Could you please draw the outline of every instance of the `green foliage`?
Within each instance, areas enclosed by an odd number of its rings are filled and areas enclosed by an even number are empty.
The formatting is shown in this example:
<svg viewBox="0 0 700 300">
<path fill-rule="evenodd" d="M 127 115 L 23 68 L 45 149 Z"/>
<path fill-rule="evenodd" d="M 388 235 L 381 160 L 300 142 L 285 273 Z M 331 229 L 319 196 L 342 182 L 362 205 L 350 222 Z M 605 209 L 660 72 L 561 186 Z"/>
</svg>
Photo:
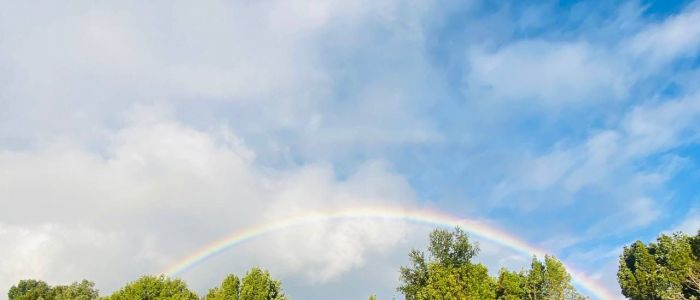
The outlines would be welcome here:
<svg viewBox="0 0 700 300">
<path fill-rule="evenodd" d="M 416 299 L 418 292 L 427 285 L 429 278 L 428 264 L 426 260 L 423 252 L 413 249 L 409 254 L 409 259 L 411 263 L 412 267 L 401 267 L 400 272 L 400 279 L 403 284 L 397 289 L 404 294 L 407 300 L 412 300 Z"/>
<path fill-rule="evenodd" d="M 251 269 L 242 280 L 232 274 L 226 277 L 219 286 L 211 289 L 203 299 L 208 300 L 287 300 L 283 292 L 280 281 L 271 278 L 269 272 L 256 267 Z M 137 280 L 128 284 L 112 294 L 101 299 L 108 300 L 197 300 L 201 299 L 193 292 L 189 290 L 185 282 L 179 279 L 172 279 L 162 276 L 144 276 Z M 51 287 L 45 282 L 31 279 L 21 281 L 9 290 L 8 296 L 9 300 L 93 300 L 100 298 L 93 282 L 85 280 L 68 285 Z"/>
<path fill-rule="evenodd" d="M 219 287 L 210 289 L 204 300 L 280 300 L 287 299 L 283 292 L 280 281 L 272 279 L 268 271 L 255 267 L 248 272 L 242 281 L 236 276 L 232 274 L 226 277 Z"/>
<path fill-rule="evenodd" d="M 411 267 L 402 267 L 400 271 L 400 278 L 402 285 L 398 287 L 398 291 L 402 292 L 407 300 L 436 299 L 488 299 L 492 291 L 493 280 L 489 277 L 486 268 L 482 265 L 473 265 L 470 260 L 479 252 L 478 246 L 471 243 L 466 234 L 458 228 L 452 232 L 442 229 L 434 230 L 430 235 L 430 241 L 428 249 L 430 255 L 428 261 L 423 252 L 414 249 L 409 254 Z"/>
<path fill-rule="evenodd" d="M 128 284 L 121 289 L 115 292 L 111 296 L 104 298 L 107 300 L 130 300 L 134 299 L 147 300 L 199 300 L 198 296 L 193 292 L 188 289 L 186 283 L 179 279 L 170 279 L 162 275 L 160 276 L 144 276 L 137 280 Z"/>
<path fill-rule="evenodd" d="M 624 295 L 631 299 L 657 300 L 666 299 L 700 299 L 700 255 L 700 232 L 694 238 L 683 234 L 663 235 L 658 237 L 656 243 L 650 243 L 646 246 L 643 242 L 638 241 L 624 248 L 620 258 L 618 274 L 618 281 Z"/>
<path fill-rule="evenodd" d="M 53 288 L 55 300 L 89 300 L 98 299 L 99 295 L 98 291 L 95 287 L 95 283 L 85 280 L 79 282 L 75 282 L 70 285 L 64 286 L 57 286 Z"/>
<path fill-rule="evenodd" d="M 544 262 L 540 261 L 534 256 L 532 262 L 531 267 L 523 277 L 523 290 L 525 293 L 524 299 L 529 299 L 533 300 L 540 299 L 581 299 L 585 298 L 576 292 L 571 283 L 571 276 L 566 270 L 562 263 L 552 256 L 545 255 Z"/>
<path fill-rule="evenodd" d="M 240 300 L 282 300 L 287 298 L 284 294 L 281 286 L 281 282 L 277 280 L 273 280 L 267 270 L 264 271 L 256 267 L 250 270 L 242 280 L 242 284 L 240 294 Z"/>
<path fill-rule="evenodd" d="M 478 245 L 474 245 L 470 242 L 466 233 L 461 228 L 456 228 L 453 233 L 443 229 L 434 230 L 430 235 L 430 243 L 428 248 L 432 261 L 443 266 L 459 266 L 471 264 L 471 259 L 478 254 L 479 250 Z"/>
<path fill-rule="evenodd" d="M 372 296 L 371 294 L 368 300 L 377 300 L 377 296 L 373 294 Z"/>
<path fill-rule="evenodd" d="M 8 300 L 48 300 L 53 299 L 53 294 L 50 286 L 45 282 L 37 280 L 29 279 L 27 280 L 22 280 L 15 286 L 11 287 L 8 293 Z"/>
<path fill-rule="evenodd" d="M 516 272 L 510 271 L 504 268 L 500 268 L 496 286 L 496 299 L 503 300 L 514 300 L 525 299 L 527 294 L 527 276 L 521 272 Z"/>
<path fill-rule="evenodd" d="M 401 284 L 398 288 L 399 292 L 403 293 L 407 300 L 430 300 L 434 299 L 455 300 L 470 299 L 487 300 L 491 299 L 518 300 L 550 300 L 583 299 L 571 286 L 571 277 L 567 272 L 563 264 L 551 256 L 545 256 L 544 262 L 533 258 L 530 270 L 518 273 L 501 269 L 497 278 L 490 277 L 487 268 L 482 264 L 476 264 L 471 261 L 479 252 L 478 245 L 472 244 L 465 233 L 458 228 L 451 232 L 444 230 L 435 230 L 430 235 L 430 242 L 428 248 L 429 255 L 427 260 L 425 253 L 413 249 L 409 254 L 411 267 L 402 267 L 400 273 Z"/>
<path fill-rule="evenodd" d="M 11 300 L 91 300 L 99 298 L 98 292 L 93 283 L 86 280 L 79 282 L 72 283 L 71 285 L 50 287 L 46 282 L 30 279 L 28 280 L 22 280 L 15 286 L 11 287 L 8 293 L 8 298 Z"/>
<path fill-rule="evenodd" d="M 238 300 L 240 293 L 240 280 L 235 274 L 231 274 L 226 277 L 219 287 L 214 288 L 209 290 L 209 292 L 205 298 L 207 300 Z"/>
<path fill-rule="evenodd" d="M 471 265 L 464 265 L 455 267 L 451 266 L 443 266 L 439 264 L 431 264 L 429 268 L 429 279 L 427 285 L 420 289 L 415 297 L 418 300 L 447 299 L 494 299 L 495 295 L 495 283 L 489 275 L 486 267 L 481 264 Z"/>
</svg>

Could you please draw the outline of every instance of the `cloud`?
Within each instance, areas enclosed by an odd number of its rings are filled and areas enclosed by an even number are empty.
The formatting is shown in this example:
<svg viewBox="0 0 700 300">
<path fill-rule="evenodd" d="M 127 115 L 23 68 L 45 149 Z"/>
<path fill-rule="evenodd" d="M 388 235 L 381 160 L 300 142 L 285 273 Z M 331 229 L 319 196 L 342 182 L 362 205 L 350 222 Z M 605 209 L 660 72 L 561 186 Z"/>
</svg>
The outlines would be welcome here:
<svg viewBox="0 0 700 300">
<path fill-rule="evenodd" d="M 682 220 L 681 220 L 674 225 L 672 229 L 665 231 L 668 233 L 682 232 L 689 235 L 693 235 L 697 234 L 700 229 L 700 209 L 694 207 L 689 210 Z"/>
<path fill-rule="evenodd" d="M 700 48 L 700 29 L 695 25 L 700 19 L 700 10 L 697 5 L 693 4 L 681 13 L 670 17 L 657 24 L 652 24 L 623 43 L 623 47 L 626 52 L 630 53 L 643 62 L 652 66 L 658 66 L 669 62 L 679 57 L 690 57 L 695 55 Z"/>
<path fill-rule="evenodd" d="M 543 102 L 549 105 L 559 105 L 570 103 L 611 100 L 624 96 L 627 88 L 624 75 L 618 63 L 605 51 L 584 42 L 551 42 L 543 40 L 526 40 L 510 43 L 495 51 L 475 50 L 469 54 L 468 72 L 465 79 L 466 92 L 473 97 L 486 97 L 494 100 L 511 101 L 526 101 L 532 103 Z"/>
<path fill-rule="evenodd" d="M 280 172 L 258 167 L 254 161 L 254 154 L 232 132 L 225 130 L 200 131 L 169 120 L 151 116 L 144 121 L 133 120 L 131 125 L 109 133 L 110 145 L 101 156 L 75 146 L 49 146 L 37 152 L 1 151 L 0 157 L 2 188 L 2 239 L 14 247 L 3 249 L 3 256 L 11 265 L 0 279 L 0 284 L 7 287 L 19 278 L 36 276 L 54 282 L 61 282 L 76 276 L 94 279 L 102 290 L 109 291 L 140 273 L 158 273 L 170 263 L 234 229 L 271 221 L 292 214 L 382 204 L 398 206 L 413 205 L 413 191 L 401 177 L 390 172 L 380 163 L 366 164 L 346 179 L 337 179 L 331 167 L 313 164 Z M 300 231 L 276 237 L 272 248 L 265 246 L 254 252 L 257 257 L 274 257 L 268 262 L 286 274 L 305 274 L 310 282 L 327 281 L 364 264 L 366 254 L 393 248 L 406 234 L 403 224 L 349 223 L 320 222 Z M 97 267 L 106 262 L 127 262 L 136 259 L 146 261 L 119 265 L 140 265 L 139 269 Z M 97 264 L 85 260 L 99 260 Z"/>
<path fill-rule="evenodd" d="M 347 170 L 337 171 L 333 157 L 380 149 L 385 145 L 420 144 L 437 140 L 439 135 L 410 101 L 420 96 L 402 88 L 408 84 L 425 85 L 431 67 L 421 60 L 420 14 L 428 3 L 409 7 L 395 1 L 338 2 L 273 1 L 250 3 L 211 2 L 207 4 L 122 2 L 100 4 L 76 3 L 37 10 L 32 5 L 0 3 L 0 97 L 0 178 L 2 245 L 19 245 L 0 249 L 4 258 L 17 262 L 0 275 L 0 286 L 8 287 L 18 279 L 36 276 L 56 284 L 87 277 L 106 293 L 141 274 L 162 271 L 168 264 L 235 229 L 267 222 L 290 214 L 367 205 L 415 205 L 415 194 L 407 182 L 380 159 L 364 159 Z M 374 254 L 390 251 L 408 234 L 406 224 L 377 222 L 357 223 L 328 222 L 267 240 L 271 243 L 242 254 L 244 260 L 275 269 L 284 276 L 301 275 L 305 282 L 328 282 L 365 265 Z M 386 50 L 406 55 L 392 64 L 406 69 L 404 78 L 387 71 L 371 78 L 364 75 L 385 68 L 389 60 L 376 59 L 376 52 L 356 54 L 356 49 L 371 49 L 378 38 L 389 42 Z M 347 74 L 339 64 L 348 61 L 367 61 L 357 74 Z M 204 290 L 219 278 L 204 277 L 198 288 Z M 225 261 L 239 272 L 251 265 Z M 94 260 L 97 254 L 105 255 L 99 263 L 87 263 L 79 258 Z M 118 267 L 105 266 L 102 262 L 120 262 Z M 309 234 L 314 240 L 299 244 Z"/>
<path fill-rule="evenodd" d="M 123 284 L 120 274 L 148 272 L 158 260 L 158 256 L 151 252 L 146 241 L 142 241 L 119 232 L 108 232 L 81 225 L 51 224 L 45 223 L 28 225 L 14 225 L 0 224 L 0 238 L 4 241 L 0 249 L 5 259 L 1 262 L 0 281 L 4 291 L 22 279 L 31 278 L 50 279 L 52 284 L 65 284 L 100 273 L 100 287 L 114 287 Z M 143 242 L 138 249 L 131 248 L 134 242 Z M 109 273 L 117 275 L 111 277 Z M 115 260 L 121 263 L 115 264 Z"/>
<path fill-rule="evenodd" d="M 300 213 L 368 205 L 432 205 L 463 215 L 466 210 L 518 230 L 522 236 L 565 251 L 582 248 L 608 234 L 627 235 L 641 228 L 652 228 L 669 216 L 674 176 L 693 159 L 676 150 L 697 144 L 698 98 L 694 63 L 676 64 L 694 59 L 698 51 L 697 6 L 691 5 L 672 16 L 652 20 L 636 3 L 613 7 L 580 3 L 564 10 L 554 5 L 458 3 L 386 1 L 293 1 L 181 3 L 141 2 L 49 4 L 42 11 L 27 3 L 0 3 L 0 205 L 0 252 L 16 259 L 0 277 L 0 285 L 35 274 L 56 282 L 86 276 L 108 290 L 144 272 L 152 272 L 235 229 Z M 296 292 L 311 285 L 328 290 L 345 277 L 363 283 L 395 270 L 420 231 L 400 223 L 336 221 L 279 232 L 246 245 L 186 276 L 203 291 L 230 269 L 242 270 L 254 263 L 269 263 L 274 272 L 294 281 Z M 91 259 L 94 253 L 104 253 L 109 261 L 125 261 L 140 268 L 110 268 L 98 264 L 82 267 L 72 252 Z M 491 264 L 519 265 L 518 255 L 486 246 Z M 393 291 L 394 276 L 381 283 Z M 67 261 L 64 271 L 54 266 Z"/>
<path fill-rule="evenodd" d="M 277 1 L 249 3 L 215 1 L 204 5 L 192 5 L 186 2 L 146 5 L 134 2 L 122 2 L 95 6 L 76 3 L 39 12 L 24 4 L 0 3 L 3 14 L 0 37 L 1 101 L 7 109 L 0 113 L 0 143 L 14 147 L 30 147 L 44 140 L 68 135 L 85 139 L 99 139 L 103 128 L 119 128 L 121 116 L 138 104 L 176 107 L 175 113 L 193 123 L 206 123 L 213 119 L 236 126 L 239 133 L 250 140 L 263 134 L 275 134 L 274 140 L 288 147 L 303 148 L 299 152 L 315 149 L 323 153 L 332 153 L 329 144 L 344 143 L 346 149 L 356 141 L 361 145 L 420 143 L 434 139 L 438 134 L 407 103 L 412 94 L 398 90 L 397 84 L 403 81 L 418 82 L 424 78 L 411 78 L 415 72 L 406 72 L 406 77 L 358 78 L 348 100 L 363 105 L 350 105 L 347 110 L 336 111 L 332 104 L 337 98 L 336 92 L 347 79 L 337 69 L 337 62 L 349 59 L 365 60 L 374 59 L 371 52 L 362 57 L 342 50 L 344 45 L 353 44 L 352 49 L 369 49 L 376 41 L 365 38 L 371 24 L 387 30 L 388 34 L 397 37 L 386 47 L 399 50 L 420 43 L 417 11 L 423 11 L 423 5 L 406 8 L 396 1 L 343 3 L 335 1 L 322 1 L 311 4 L 303 1 Z M 415 64 L 396 64 L 408 68 L 429 68 L 417 59 Z M 386 62 L 367 63 L 368 74 Z M 412 60 L 419 51 L 405 51 Z M 381 122 L 376 119 L 378 112 L 386 113 Z M 358 127 L 357 120 L 364 120 L 368 126 Z M 34 22 L 26 22 L 27 16 L 33 16 Z M 275 150 L 258 149 L 266 154 Z M 264 145 L 269 148 L 282 147 L 278 145 Z M 53 115 L 63 115 L 59 122 Z M 302 141 L 288 140 L 290 136 Z"/>
<path fill-rule="evenodd" d="M 629 137 L 629 147 L 627 155 L 639 157 L 678 146 L 697 142 L 699 126 L 694 121 L 700 113 L 700 94 L 692 93 L 678 99 L 656 103 L 638 105 L 624 117 L 622 126 Z"/>
</svg>

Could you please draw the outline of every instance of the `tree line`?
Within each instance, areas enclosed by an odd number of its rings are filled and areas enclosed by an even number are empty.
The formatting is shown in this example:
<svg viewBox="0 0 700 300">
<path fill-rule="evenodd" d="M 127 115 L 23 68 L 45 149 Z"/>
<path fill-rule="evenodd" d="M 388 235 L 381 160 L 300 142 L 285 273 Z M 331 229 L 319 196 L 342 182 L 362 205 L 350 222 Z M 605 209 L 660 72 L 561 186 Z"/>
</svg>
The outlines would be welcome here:
<svg viewBox="0 0 700 300">
<path fill-rule="evenodd" d="M 427 252 L 413 249 L 409 254 L 409 265 L 399 268 L 400 286 L 396 289 L 408 300 L 566 300 L 589 299 L 577 291 L 571 283 L 571 276 L 560 261 L 546 254 L 542 261 L 534 256 L 528 269 L 517 271 L 501 268 L 496 276 L 491 276 L 486 266 L 473 261 L 479 252 L 478 244 L 471 242 L 465 232 L 458 228 L 452 231 L 437 229 L 430 233 Z M 10 288 L 8 295 L 9 300 L 130 300 L 287 300 L 280 281 L 272 278 L 269 271 L 254 267 L 241 278 L 233 274 L 228 275 L 219 286 L 210 289 L 203 297 L 190 290 L 184 281 L 163 276 L 144 276 L 109 295 L 101 297 L 93 282 L 85 280 L 67 285 L 50 286 L 45 282 L 33 279 L 22 280 Z M 623 295 L 632 300 L 700 300 L 700 230 L 697 235 L 691 236 L 679 233 L 659 236 L 656 241 L 648 244 L 638 241 L 624 248 L 619 261 L 618 281 Z M 376 296 L 370 295 L 369 300 L 377 300 Z"/>
<path fill-rule="evenodd" d="M 86 280 L 68 285 L 50 286 L 43 281 L 31 279 L 21 281 L 16 285 L 11 287 L 8 293 L 9 300 L 136 300 L 224 300 L 287 300 L 279 280 L 273 279 L 268 271 L 254 266 L 241 280 L 234 274 L 228 275 L 219 286 L 210 289 L 204 297 L 198 296 L 194 291 L 190 290 L 185 282 L 180 279 L 172 279 L 165 276 L 144 276 L 135 281 L 131 282 L 108 296 L 100 297 L 94 283 Z"/>
</svg>

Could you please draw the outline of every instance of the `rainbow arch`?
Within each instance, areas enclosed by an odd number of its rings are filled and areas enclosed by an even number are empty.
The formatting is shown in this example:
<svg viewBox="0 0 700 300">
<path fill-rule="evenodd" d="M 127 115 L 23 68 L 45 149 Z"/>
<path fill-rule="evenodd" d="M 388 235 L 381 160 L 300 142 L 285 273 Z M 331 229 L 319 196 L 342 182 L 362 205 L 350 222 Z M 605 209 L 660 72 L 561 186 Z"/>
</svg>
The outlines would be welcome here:
<svg viewBox="0 0 700 300">
<path fill-rule="evenodd" d="M 241 229 L 202 247 L 198 250 L 169 266 L 163 273 L 169 276 L 178 276 L 202 262 L 236 246 L 261 236 L 296 226 L 326 221 L 355 220 L 367 219 L 400 221 L 432 225 L 452 227 L 458 226 L 471 234 L 507 247 L 522 254 L 543 257 L 547 252 L 541 248 L 527 243 L 511 234 L 491 225 L 476 220 L 462 219 L 443 213 L 431 210 L 423 210 L 386 207 L 364 207 L 326 211 L 313 211 L 276 220 Z M 585 273 L 565 264 L 572 277 L 573 282 L 591 295 L 593 299 L 610 300 L 621 298 L 600 284 L 597 280 L 590 277 Z"/>
</svg>

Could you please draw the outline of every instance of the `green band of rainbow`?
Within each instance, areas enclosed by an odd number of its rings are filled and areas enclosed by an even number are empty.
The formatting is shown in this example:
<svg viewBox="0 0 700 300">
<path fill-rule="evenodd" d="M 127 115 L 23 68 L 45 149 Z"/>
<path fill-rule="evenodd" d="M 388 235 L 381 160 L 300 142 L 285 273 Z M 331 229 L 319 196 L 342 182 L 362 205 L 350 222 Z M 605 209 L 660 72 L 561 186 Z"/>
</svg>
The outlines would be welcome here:
<svg viewBox="0 0 700 300">
<path fill-rule="evenodd" d="M 411 210 L 386 207 L 368 207 L 319 212 L 310 212 L 273 221 L 242 229 L 234 232 L 203 247 L 167 268 L 163 273 L 169 276 L 177 276 L 200 263 L 229 249 L 252 239 L 291 227 L 307 224 L 326 221 L 371 219 L 378 220 L 404 221 L 450 227 L 459 227 L 474 235 L 496 243 L 526 255 L 536 255 L 542 258 L 547 251 L 529 244 L 511 234 L 483 222 L 466 219 L 461 219 L 439 212 L 427 210 Z M 606 300 L 618 299 L 622 298 L 616 295 L 603 286 L 596 280 L 573 268 L 566 266 L 567 270 L 571 273 L 574 284 L 592 294 L 592 298 Z"/>
</svg>

